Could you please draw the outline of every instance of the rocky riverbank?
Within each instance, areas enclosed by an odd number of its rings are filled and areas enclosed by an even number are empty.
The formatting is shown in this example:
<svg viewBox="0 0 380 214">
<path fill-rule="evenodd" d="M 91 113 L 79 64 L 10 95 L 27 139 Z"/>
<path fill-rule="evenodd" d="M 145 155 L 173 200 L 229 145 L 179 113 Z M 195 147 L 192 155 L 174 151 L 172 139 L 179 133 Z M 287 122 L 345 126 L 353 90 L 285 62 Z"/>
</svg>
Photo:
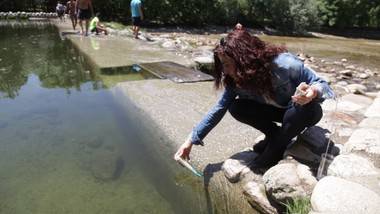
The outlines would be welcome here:
<svg viewBox="0 0 380 214">
<path fill-rule="evenodd" d="M 380 176 L 379 172 L 380 156 L 380 135 L 378 131 L 380 124 L 380 92 L 374 99 L 359 95 L 349 94 L 342 97 L 339 102 L 337 108 L 329 106 L 332 102 L 328 102 L 323 105 L 325 116 L 321 122 L 300 135 L 295 143 L 288 148 L 284 160 L 277 165 L 269 169 L 262 174 L 248 170 L 247 165 L 254 155 L 252 151 L 244 151 L 242 158 L 226 160 L 222 168 L 227 178 L 232 182 L 241 182 L 244 192 L 252 206 L 264 213 L 275 213 L 281 209 L 280 205 L 296 198 L 311 198 L 311 205 L 313 213 L 377 213 L 380 207 Z M 321 172 L 321 156 L 326 150 L 329 139 L 333 140 L 329 146 L 329 158 L 325 163 L 325 169 Z"/>
<path fill-rule="evenodd" d="M 56 18 L 58 14 L 54 13 L 50 12 L 51 13 L 45 12 L 23 12 L 17 11 L 19 12 L 0 12 L 0 20 L 2 19 L 6 20 L 19 19 L 25 19 L 42 18 Z"/>
<path fill-rule="evenodd" d="M 275 213 L 284 211 L 283 204 L 298 198 L 304 198 L 311 201 L 311 213 L 375 213 L 379 210 L 380 198 L 380 176 L 379 172 L 380 160 L 380 136 L 376 128 L 380 127 L 380 97 L 379 70 L 355 63 L 343 58 L 336 60 L 315 58 L 306 53 L 297 53 L 300 59 L 316 71 L 331 84 L 338 96 L 336 100 L 328 100 L 324 103 L 323 108 L 325 115 L 322 121 L 316 126 L 309 129 L 297 138 L 294 144 L 289 147 L 283 161 L 272 168 L 257 172 L 252 171 L 246 166 L 257 155 L 249 149 L 243 150 L 223 162 L 222 169 L 225 176 L 230 182 L 238 185 L 252 207 L 262 213 Z M 176 32 L 152 31 L 142 33 L 141 38 L 152 44 L 163 47 L 179 56 L 190 59 L 200 68 L 210 73 L 213 62 L 213 55 L 212 50 L 218 42 L 220 37 L 226 36 L 224 29 L 206 33 L 188 32 L 180 30 Z M 321 161 L 321 156 L 326 150 L 327 144 L 329 157 L 323 170 L 319 170 Z M 111 31 L 113 35 L 122 36 L 130 35 L 129 30 Z"/>
<path fill-rule="evenodd" d="M 226 36 L 230 29 L 225 27 L 211 27 L 203 30 L 198 29 L 166 28 L 148 29 L 141 33 L 140 38 L 152 44 L 161 46 L 169 51 L 173 52 L 177 55 L 187 59 L 191 59 L 196 67 L 207 73 L 211 73 L 213 61 L 213 50 L 223 36 Z M 339 60 L 335 60 L 327 58 L 318 58 L 303 52 L 297 52 L 298 57 L 304 61 L 306 65 L 317 71 L 319 75 L 323 77 L 330 83 L 334 85 L 336 84 L 345 88 L 352 93 L 359 94 L 365 94 L 368 92 L 375 92 L 380 89 L 380 71 L 378 67 L 373 68 L 368 66 L 351 61 L 345 58 Z M 109 28 L 112 35 L 124 37 L 125 36 L 131 36 L 131 29 L 117 30 Z M 249 29 L 250 32 L 259 36 L 264 34 L 263 31 Z M 325 37 L 329 35 L 315 34 Z"/>
<path fill-rule="evenodd" d="M 255 155 L 250 149 L 241 150 L 246 146 L 251 146 L 254 130 L 235 122 L 228 115 L 207 138 L 207 150 L 194 148 L 193 157 L 194 164 L 204 169 L 205 181 L 215 181 L 217 172 L 224 174 L 221 182 L 214 182 L 222 192 L 216 190 L 216 194 L 229 196 L 229 203 L 249 203 L 254 209 L 264 213 L 277 213 L 283 210 L 282 204 L 297 198 L 304 198 L 311 200 L 312 212 L 317 213 L 375 213 L 379 208 L 380 178 L 379 174 L 380 136 L 376 130 L 380 125 L 380 98 L 378 82 L 378 70 L 354 63 L 344 58 L 338 60 L 322 59 L 311 56 L 306 53 L 298 53 L 299 57 L 328 81 L 338 94 L 338 100 L 327 100 L 323 106 L 325 115 L 322 121 L 314 127 L 303 133 L 287 151 L 283 161 L 271 168 L 264 171 L 253 172 L 246 166 Z M 154 125 L 165 133 L 174 142 L 180 144 L 194 125 L 214 102 L 214 92 L 211 92 L 212 83 L 177 84 L 163 80 L 146 80 L 119 84 L 114 91 L 120 91 L 133 101 L 143 112 L 150 116 Z M 226 35 L 227 30 L 191 31 L 163 31 L 157 30 L 141 33 L 141 39 L 152 46 L 160 46 L 180 57 L 191 60 L 200 69 L 210 72 L 213 63 L 212 50 L 222 36 Z M 318 176 L 318 169 L 322 156 L 328 144 L 330 155 L 322 175 Z M 110 29 L 111 36 L 115 39 L 132 37 L 129 29 L 119 30 Z M 244 195 L 247 202 L 238 201 Z M 233 195 L 230 191 L 231 187 L 236 190 Z M 233 185 L 226 184 L 228 179 Z M 239 130 L 238 134 L 230 130 Z M 328 143 L 331 138 L 333 143 Z"/>
</svg>

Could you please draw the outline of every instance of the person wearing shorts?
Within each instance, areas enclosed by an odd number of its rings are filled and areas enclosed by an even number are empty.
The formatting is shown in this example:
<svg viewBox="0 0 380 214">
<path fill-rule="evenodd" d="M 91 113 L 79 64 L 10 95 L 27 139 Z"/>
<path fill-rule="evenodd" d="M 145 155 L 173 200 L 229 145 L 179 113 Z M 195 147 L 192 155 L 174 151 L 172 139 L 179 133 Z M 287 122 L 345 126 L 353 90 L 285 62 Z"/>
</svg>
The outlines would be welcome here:
<svg viewBox="0 0 380 214">
<path fill-rule="evenodd" d="M 87 36 L 88 34 L 88 32 L 90 20 L 93 13 L 92 1 L 90 0 L 77 0 L 76 3 L 76 11 L 78 11 L 78 14 L 79 24 L 81 28 L 81 34 Z M 85 21 L 85 31 L 83 28 L 83 21 Z"/>
<path fill-rule="evenodd" d="M 70 0 L 67 2 L 66 9 L 68 11 L 66 11 L 69 15 L 72 22 L 72 25 L 74 30 L 76 29 L 77 21 L 77 16 L 75 8 L 76 3 L 75 0 Z"/>
<path fill-rule="evenodd" d="M 132 26 L 133 33 L 135 38 L 138 39 L 138 35 L 141 24 L 141 22 L 143 19 L 143 15 L 141 3 L 141 0 L 131 0 L 130 6 L 131 8 L 132 21 L 133 27 Z"/>
</svg>

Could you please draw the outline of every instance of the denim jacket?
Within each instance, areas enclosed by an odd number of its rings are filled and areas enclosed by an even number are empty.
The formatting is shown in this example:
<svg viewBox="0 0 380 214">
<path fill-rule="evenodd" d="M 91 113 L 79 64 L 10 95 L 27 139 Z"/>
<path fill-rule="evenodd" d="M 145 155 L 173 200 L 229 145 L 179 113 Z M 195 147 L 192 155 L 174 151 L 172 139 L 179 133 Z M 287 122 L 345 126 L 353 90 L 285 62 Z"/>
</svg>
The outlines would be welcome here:
<svg viewBox="0 0 380 214">
<path fill-rule="evenodd" d="M 332 90 L 329 86 L 326 81 L 318 77 L 313 70 L 305 66 L 302 61 L 290 53 L 280 53 L 273 61 L 274 66 L 272 70 L 273 77 L 272 82 L 275 95 L 273 99 L 268 99 L 263 96 L 253 94 L 248 91 L 236 88 L 232 88 L 226 87 L 218 101 L 215 105 L 204 117 L 198 125 L 196 125 L 191 134 L 191 140 L 192 144 L 203 145 L 203 140 L 210 131 L 218 124 L 225 114 L 232 102 L 236 99 L 249 99 L 254 100 L 260 103 L 271 105 L 280 108 L 288 108 L 293 105 L 291 97 L 295 92 L 296 88 L 300 83 L 304 82 L 317 88 L 318 94 L 315 100 L 320 103 L 324 100 L 335 96 Z"/>
</svg>

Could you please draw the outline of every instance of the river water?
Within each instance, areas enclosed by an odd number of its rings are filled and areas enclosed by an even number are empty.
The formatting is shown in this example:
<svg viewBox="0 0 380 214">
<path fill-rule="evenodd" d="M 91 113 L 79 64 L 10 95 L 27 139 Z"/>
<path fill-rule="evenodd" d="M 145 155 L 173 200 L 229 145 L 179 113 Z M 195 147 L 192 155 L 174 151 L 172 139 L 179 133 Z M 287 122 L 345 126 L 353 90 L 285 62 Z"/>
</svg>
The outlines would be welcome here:
<svg viewBox="0 0 380 214">
<path fill-rule="evenodd" d="M 0 25 L 0 199 L 0 213 L 79 213 L 83 214 L 110 213 L 207 213 L 201 181 L 192 177 L 187 171 L 180 169 L 171 159 L 172 152 L 164 149 L 159 152 L 152 149 L 152 144 L 168 145 L 166 137 L 151 132 L 140 124 L 145 118 L 134 110 L 132 104 L 126 107 L 121 105 L 116 94 L 111 92 L 112 84 L 104 84 L 103 80 L 104 74 L 100 74 L 88 68 L 83 60 L 67 42 L 60 40 L 57 30 L 48 24 L 29 24 L 12 26 Z M 117 80 L 126 80 L 118 75 Z"/>
<path fill-rule="evenodd" d="M 150 78 L 136 73 L 125 75 L 124 71 L 117 73 L 92 70 L 70 44 L 61 40 L 56 29 L 48 24 L 15 24 L 17 25 L 0 24 L 0 195 L 0 213 L 103 213 L 227 213 L 217 209 L 217 201 L 210 205 L 202 186 L 203 182 L 177 166 L 171 159 L 172 153 L 167 138 L 145 126 L 149 121 L 134 108 L 132 102 L 112 90 L 113 85 L 117 82 Z M 293 52 L 303 52 L 319 58 L 328 58 L 334 60 L 345 58 L 351 62 L 367 66 L 372 69 L 379 68 L 379 41 L 369 40 L 333 38 L 302 38 L 262 36 L 263 40 L 278 44 L 283 44 Z M 239 213 L 238 209 L 231 213 Z"/>
</svg>

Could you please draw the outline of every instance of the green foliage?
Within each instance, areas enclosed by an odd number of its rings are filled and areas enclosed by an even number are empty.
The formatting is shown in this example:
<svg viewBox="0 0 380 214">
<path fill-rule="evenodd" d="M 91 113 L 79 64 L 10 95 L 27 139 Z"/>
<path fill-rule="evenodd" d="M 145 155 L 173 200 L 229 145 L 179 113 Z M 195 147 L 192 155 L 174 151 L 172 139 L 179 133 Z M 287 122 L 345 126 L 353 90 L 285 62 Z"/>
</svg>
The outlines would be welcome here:
<svg viewBox="0 0 380 214">
<path fill-rule="evenodd" d="M 380 28 L 380 1 L 378 5 L 379 6 L 373 7 L 369 10 L 369 18 L 370 16 L 369 22 L 369 26 L 371 27 L 375 27 Z"/>
<path fill-rule="evenodd" d="M 333 26 L 341 28 L 350 27 L 380 27 L 380 0 L 374 0 L 370 1 L 366 0 L 318 0 L 319 8 L 322 19 L 325 24 L 329 26 Z"/>
<path fill-rule="evenodd" d="M 301 33 L 306 30 L 318 27 L 320 24 L 318 17 L 318 6 L 316 2 L 312 0 L 273 0 L 271 1 L 266 1 L 265 5 L 273 25 L 277 28 L 283 31 L 294 32 Z"/>
<path fill-rule="evenodd" d="M 186 25 L 201 26 L 206 24 L 233 25 L 240 21 L 244 25 L 260 27 L 269 26 L 283 31 L 292 32 L 303 32 L 306 30 L 318 28 L 322 24 L 328 26 L 343 28 L 350 27 L 365 27 L 380 28 L 380 0 L 269 0 L 143 0 L 143 8 L 146 20 L 145 23 L 171 25 Z M 100 12 L 102 20 L 116 21 L 130 24 L 131 20 L 130 15 L 130 0 L 93 0 L 94 8 L 96 12 Z M 4 0 L 0 2 L 0 11 L 54 11 L 57 0 Z"/>
<path fill-rule="evenodd" d="M 92 72 L 86 72 L 87 68 L 83 57 L 78 56 L 74 48 L 70 45 L 68 41 L 63 42 L 56 35 L 58 33 L 54 27 L 50 26 L 49 27 L 30 24 L 22 27 L 12 26 L 1 26 L 0 43 L 0 99 L 4 97 L 9 98 L 16 98 L 23 85 L 27 82 L 29 75 L 36 75 L 41 82 L 41 86 L 45 88 L 66 88 L 68 92 L 72 89 L 80 90 L 81 85 L 88 82 L 92 82 L 95 90 L 101 86 L 98 81 L 97 75 Z"/>
<path fill-rule="evenodd" d="M 286 213 L 289 214 L 307 214 L 309 213 L 311 209 L 311 205 L 310 200 L 309 198 L 295 198 L 287 204 L 284 204 L 286 208 Z"/>
</svg>

